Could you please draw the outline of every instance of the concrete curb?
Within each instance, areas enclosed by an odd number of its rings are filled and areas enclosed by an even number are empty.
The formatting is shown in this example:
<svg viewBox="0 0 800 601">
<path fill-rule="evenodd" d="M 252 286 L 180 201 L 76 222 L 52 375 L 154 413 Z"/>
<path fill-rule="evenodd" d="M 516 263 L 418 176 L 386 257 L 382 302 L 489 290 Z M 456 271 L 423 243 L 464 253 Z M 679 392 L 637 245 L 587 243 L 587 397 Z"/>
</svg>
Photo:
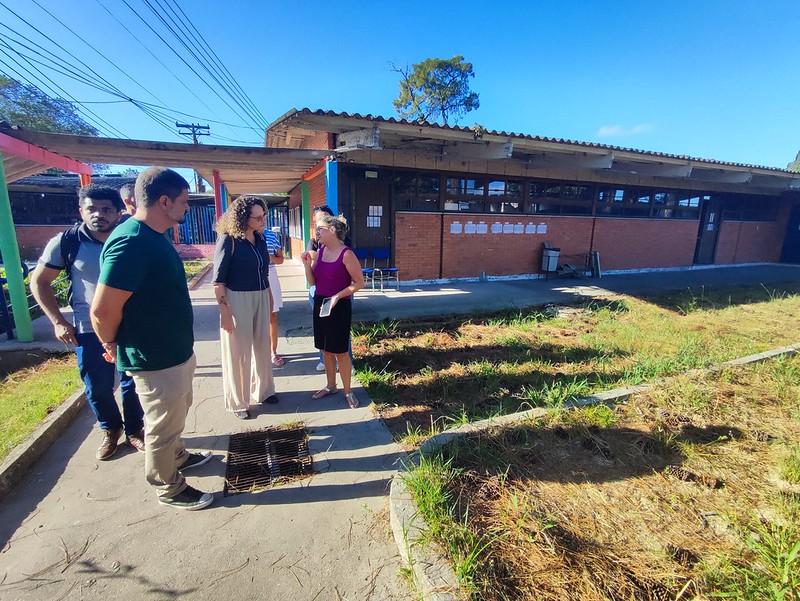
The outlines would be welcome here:
<svg viewBox="0 0 800 601">
<path fill-rule="evenodd" d="M 54 411 L 45 418 L 27 438 L 13 449 L 0 465 L 0 501 L 6 496 L 27 473 L 30 469 L 72 422 L 87 402 L 84 390 L 80 390 L 69 397 Z"/>
<path fill-rule="evenodd" d="M 390 519 L 392 531 L 402 559 L 411 569 L 415 586 L 424 601 L 458 601 L 466 597 L 448 560 L 442 553 L 432 548 L 424 539 L 428 527 L 404 481 L 404 473 L 411 467 L 418 465 L 421 458 L 436 452 L 444 446 L 465 435 L 511 425 L 546 416 L 550 409 L 536 408 L 530 410 L 469 423 L 438 434 L 425 441 L 416 452 L 412 454 L 393 478 L 390 489 Z M 576 408 L 599 404 L 613 404 L 624 401 L 635 394 L 649 390 L 658 383 L 671 379 L 663 378 L 653 383 L 618 388 L 580 398 L 568 404 L 566 408 Z M 755 363 L 779 356 L 800 352 L 800 342 L 792 345 L 771 350 L 721 363 L 705 369 L 691 370 L 689 374 L 719 371 L 724 368 Z"/>
<path fill-rule="evenodd" d="M 204 276 L 213 268 L 213 262 L 212 262 L 195 275 L 187 284 L 188 290 L 195 290 L 199 285 Z"/>
</svg>

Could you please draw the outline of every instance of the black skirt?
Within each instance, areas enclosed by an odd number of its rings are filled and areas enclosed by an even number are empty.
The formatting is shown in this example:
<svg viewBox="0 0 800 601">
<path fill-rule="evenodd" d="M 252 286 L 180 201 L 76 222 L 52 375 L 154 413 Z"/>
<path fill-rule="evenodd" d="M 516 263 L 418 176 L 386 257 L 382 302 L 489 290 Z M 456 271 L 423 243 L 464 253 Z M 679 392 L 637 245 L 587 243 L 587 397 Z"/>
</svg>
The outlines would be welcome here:
<svg viewBox="0 0 800 601">
<path fill-rule="evenodd" d="M 350 331 L 352 316 L 352 303 L 350 297 L 339 300 L 328 317 L 320 317 L 319 313 L 322 302 L 326 297 L 319 295 L 314 295 L 313 322 L 315 348 L 331 353 L 338 354 L 347 353 L 349 349 Z"/>
</svg>

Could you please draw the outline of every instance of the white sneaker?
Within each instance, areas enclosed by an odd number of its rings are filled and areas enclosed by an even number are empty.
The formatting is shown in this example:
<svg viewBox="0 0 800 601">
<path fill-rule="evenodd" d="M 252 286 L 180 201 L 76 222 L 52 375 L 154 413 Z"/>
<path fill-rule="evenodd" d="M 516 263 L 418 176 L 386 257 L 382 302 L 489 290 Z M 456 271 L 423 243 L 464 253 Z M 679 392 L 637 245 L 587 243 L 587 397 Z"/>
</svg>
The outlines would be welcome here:
<svg viewBox="0 0 800 601">
<path fill-rule="evenodd" d="M 325 370 L 325 366 L 323 362 L 321 362 L 317 364 L 316 369 L 317 372 L 324 372 Z"/>
</svg>

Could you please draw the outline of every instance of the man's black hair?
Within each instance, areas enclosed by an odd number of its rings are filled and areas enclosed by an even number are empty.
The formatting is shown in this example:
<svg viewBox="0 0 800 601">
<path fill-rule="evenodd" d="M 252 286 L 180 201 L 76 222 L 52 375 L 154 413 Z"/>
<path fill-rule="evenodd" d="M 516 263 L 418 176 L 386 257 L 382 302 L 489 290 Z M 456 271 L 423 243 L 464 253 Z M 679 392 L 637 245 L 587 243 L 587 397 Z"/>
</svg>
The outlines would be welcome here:
<svg viewBox="0 0 800 601">
<path fill-rule="evenodd" d="M 86 198 L 90 198 L 94 200 L 105 200 L 110 201 L 117 210 L 122 210 L 124 205 L 120 194 L 117 190 L 111 187 L 97 184 L 90 184 L 80 188 L 78 192 L 79 207 L 82 207 Z"/>
<path fill-rule="evenodd" d="M 189 183 L 180 174 L 173 170 L 162 167 L 151 167 L 144 170 L 137 178 L 135 188 L 135 196 L 137 205 L 148 207 L 153 206 L 161 196 L 166 195 L 173 201 L 185 191 L 190 188 Z"/>
<path fill-rule="evenodd" d="M 323 206 L 315 207 L 312 212 L 313 213 L 318 212 L 322 212 L 327 214 L 328 215 L 333 217 L 335 216 L 333 210 L 327 205 L 321 205 Z"/>
</svg>

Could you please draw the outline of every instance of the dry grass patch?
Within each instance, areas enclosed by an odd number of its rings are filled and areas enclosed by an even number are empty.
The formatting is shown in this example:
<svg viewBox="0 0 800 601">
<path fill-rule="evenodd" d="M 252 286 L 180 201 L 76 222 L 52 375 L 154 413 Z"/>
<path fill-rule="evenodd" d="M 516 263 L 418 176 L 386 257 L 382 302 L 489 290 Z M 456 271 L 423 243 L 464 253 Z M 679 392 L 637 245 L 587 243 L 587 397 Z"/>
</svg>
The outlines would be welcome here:
<svg viewBox="0 0 800 601">
<path fill-rule="evenodd" d="M 436 538 L 448 552 L 463 582 L 477 600 L 713 599 L 800 599 L 800 479 L 791 480 L 800 454 L 800 357 L 789 357 L 689 379 L 681 376 L 616 408 L 597 406 L 572 411 L 554 410 L 542 421 L 468 437 L 411 473 L 408 480 Z"/>
<path fill-rule="evenodd" d="M 378 405 L 385 420 L 400 441 L 410 431 L 427 428 L 430 435 L 449 424 L 513 412 L 533 406 L 556 407 L 571 399 L 618 386 L 636 384 L 795 342 L 800 328 L 800 285 L 793 283 L 778 287 L 737 287 L 710 292 L 699 290 L 644 299 L 627 296 L 603 299 L 569 307 L 503 312 L 490 315 L 385 322 L 358 326 L 354 340 L 358 376 Z"/>
</svg>

